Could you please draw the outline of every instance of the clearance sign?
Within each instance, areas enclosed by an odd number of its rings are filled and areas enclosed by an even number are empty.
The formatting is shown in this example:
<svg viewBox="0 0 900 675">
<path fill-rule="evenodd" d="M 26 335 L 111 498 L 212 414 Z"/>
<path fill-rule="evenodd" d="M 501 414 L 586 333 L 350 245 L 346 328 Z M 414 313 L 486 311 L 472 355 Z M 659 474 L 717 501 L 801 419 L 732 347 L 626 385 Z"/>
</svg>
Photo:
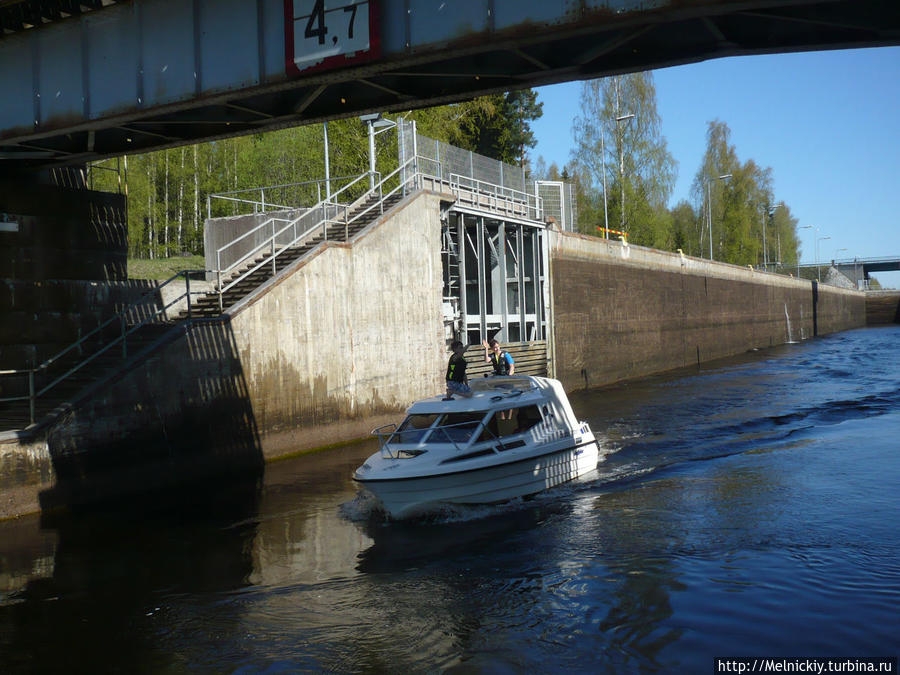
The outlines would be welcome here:
<svg viewBox="0 0 900 675">
<path fill-rule="evenodd" d="M 378 56 L 380 50 L 376 22 L 376 0 L 284 0 L 285 22 L 285 52 L 286 70 L 289 75 L 296 75 L 368 61 Z"/>
</svg>

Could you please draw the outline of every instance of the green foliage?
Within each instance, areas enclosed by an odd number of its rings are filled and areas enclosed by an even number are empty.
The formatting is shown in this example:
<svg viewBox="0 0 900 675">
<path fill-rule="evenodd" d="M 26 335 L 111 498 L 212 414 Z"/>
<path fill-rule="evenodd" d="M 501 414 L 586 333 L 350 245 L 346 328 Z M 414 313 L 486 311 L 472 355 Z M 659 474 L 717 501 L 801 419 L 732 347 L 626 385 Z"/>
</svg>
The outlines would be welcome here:
<svg viewBox="0 0 900 675">
<path fill-rule="evenodd" d="M 538 178 L 573 182 L 578 205 L 578 231 L 596 235 L 607 220 L 612 230 L 626 230 L 632 243 L 704 257 L 709 256 L 711 219 L 713 258 L 743 265 L 795 265 L 800 255 L 796 220 L 785 203 L 774 201 L 772 172 L 751 160 L 740 162 L 724 121 L 709 122 L 706 152 L 692 184 L 692 204 L 684 200 L 670 210 L 666 206 L 674 185 L 677 168 L 662 135 L 652 74 L 638 73 L 583 83 L 580 111 L 572 123 L 576 141 L 570 164 L 560 167 L 537 160 L 533 172 Z M 238 198 L 286 206 L 312 205 L 325 196 L 324 125 L 316 124 L 96 162 L 91 173 L 94 188 L 127 194 L 129 258 L 184 260 L 180 256 L 203 254 L 203 223 L 207 216 L 228 216 L 253 210 Z M 530 124 L 543 113 L 535 91 L 529 89 L 405 113 L 404 118 L 416 121 L 418 133 L 504 161 L 528 166 L 527 151 L 536 144 Z M 332 193 L 369 169 L 367 126 L 352 118 L 328 122 L 330 187 Z M 397 167 L 397 134 L 389 132 L 376 135 L 376 170 L 384 175 Z M 364 179 L 345 193 L 343 201 L 355 199 L 369 187 Z M 233 194 L 233 200 L 209 199 L 211 194 L 253 188 L 257 190 Z"/>
<path fill-rule="evenodd" d="M 483 96 L 466 102 L 414 111 L 405 115 L 409 119 L 415 120 L 419 133 L 464 149 L 512 164 L 523 166 L 527 165 L 527 149 L 532 148 L 537 144 L 530 123 L 541 117 L 543 104 L 537 101 L 537 94 L 532 88 L 505 93 Z"/>
<path fill-rule="evenodd" d="M 661 119 L 657 111 L 655 87 L 651 73 L 636 73 L 628 75 L 588 81 L 582 84 L 580 112 L 573 122 L 575 141 L 572 157 L 584 184 L 579 205 L 580 230 L 593 231 L 604 222 L 595 220 L 598 202 L 602 204 L 604 185 L 606 190 L 606 206 L 610 228 L 627 231 L 631 242 L 645 246 L 668 247 L 672 242 L 671 219 L 665 207 L 675 183 L 677 166 L 661 133 Z"/>
<path fill-rule="evenodd" d="M 795 264 L 799 253 L 797 246 L 796 222 L 785 203 L 774 204 L 772 169 L 759 167 L 752 159 L 743 163 L 739 160 L 735 147 L 730 144 L 730 130 L 724 122 L 716 120 L 709 123 L 707 133 L 707 149 L 692 186 L 692 191 L 698 210 L 702 213 L 700 233 L 701 252 L 709 256 L 711 227 L 712 255 L 714 259 L 742 265 L 759 266 L 772 263 Z"/>
<path fill-rule="evenodd" d="M 649 72 L 583 82 L 580 109 L 573 121 L 574 149 L 568 170 L 576 185 L 580 232 L 595 234 L 607 219 L 611 230 L 626 230 L 632 243 L 668 250 L 680 249 L 689 256 L 713 257 L 717 260 L 743 265 L 795 266 L 799 255 L 796 220 L 783 202 L 775 204 L 772 171 L 751 160 L 741 163 L 730 140 L 730 130 L 723 121 L 709 121 L 706 152 L 692 184 L 692 203 L 684 200 L 671 209 L 665 208 L 675 182 L 677 168 L 661 133 L 661 119 L 657 111 L 655 87 Z M 541 178 L 556 179 L 561 173 L 555 165 L 547 167 L 539 157 L 535 170 Z"/>
<path fill-rule="evenodd" d="M 682 199 L 671 211 L 671 225 L 672 249 L 676 250 L 680 249 L 687 255 L 701 257 L 698 225 L 700 217 L 688 201 Z"/>
<path fill-rule="evenodd" d="M 151 260 L 142 258 L 133 258 L 128 260 L 128 279 L 167 280 L 179 272 L 187 270 L 205 270 L 205 261 L 203 256 L 191 255 Z"/>
<path fill-rule="evenodd" d="M 203 225 L 208 213 L 215 218 L 252 211 L 251 201 L 284 206 L 313 205 L 326 196 L 324 125 L 317 124 L 100 161 L 90 168 L 95 189 L 127 194 L 129 258 L 164 259 L 203 252 Z M 416 120 L 419 133 L 511 163 L 525 162 L 526 150 L 536 144 L 529 123 L 541 115 L 541 106 L 533 89 L 477 98 L 471 101 L 410 112 L 405 117 Z M 368 128 L 359 119 L 351 118 L 327 123 L 331 193 L 343 188 L 353 178 L 369 170 Z M 384 176 L 397 168 L 398 153 L 396 132 L 376 134 L 376 170 Z M 343 193 L 341 201 L 352 201 L 368 189 L 368 181 L 363 179 Z M 244 190 L 225 199 L 209 199 L 211 194 Z"/>
</svg>

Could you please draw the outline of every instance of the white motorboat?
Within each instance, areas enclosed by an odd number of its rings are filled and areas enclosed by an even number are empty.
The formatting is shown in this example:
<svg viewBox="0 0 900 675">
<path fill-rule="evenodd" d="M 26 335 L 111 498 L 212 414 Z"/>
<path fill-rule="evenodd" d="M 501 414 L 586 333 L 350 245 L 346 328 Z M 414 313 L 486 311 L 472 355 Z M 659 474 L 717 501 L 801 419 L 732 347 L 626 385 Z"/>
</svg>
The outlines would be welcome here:
<svg viewBox="0 0 900 675">
<path fill-rule="evenodd" d="M 438 510 L 445 505 L 467 505 L 496 503 L 536 493 L 576 478 L 596 468 L 599 454 L 598 444 L 588 424 L 577 420 L 561 384 L 557 380 L 528 376 L 487 377 L 469 382 L 474 394 L 467 399 L 456 394 L 451 400 L 438 396 L 413 403 L 401 425 L 391 424 L 372 431 L 379 439 L 380 449 L 355 471 L 353 478 L 377 499 L 390 517 L 400 519 Z"/>
</svg>

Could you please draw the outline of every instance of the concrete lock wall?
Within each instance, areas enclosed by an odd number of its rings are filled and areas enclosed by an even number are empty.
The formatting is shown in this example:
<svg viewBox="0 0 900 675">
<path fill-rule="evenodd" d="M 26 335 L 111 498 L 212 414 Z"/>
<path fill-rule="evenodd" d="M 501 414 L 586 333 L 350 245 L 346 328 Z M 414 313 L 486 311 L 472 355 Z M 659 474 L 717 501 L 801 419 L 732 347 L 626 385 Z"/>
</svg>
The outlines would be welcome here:
<svg viewBox="0 0 900 675">
<path fill-rule="evenodd" d="M 743 353 L 751 349 L 768 347 L 865 325 L 865 293 L 818 285 L 816 302 L 811 282 L 700 259 L 575 234 L 551 232 L 549 239 L 552 286 L 552 361 L 555 373 L 567 389 L 591 387 Z"/>
<path fill-rule="evenodd" d="M 69 345 L 116 311 L 110 308 L 122 297 L 129 297 L 126 280 L 127 236 L 124 195 L 56 185 L 47 171 L 0 182 L 0 370 L 32 367 Z"/>
<path fill-rule="evenodd" d="M 866 295 L 866 314 L 867 324 L 871 325 L 900 323 L 900 292 L 894 290 L 890 291 L 869 291 Z"/>
<path fill-rule="evenodd" d="M 260 471 L 262 459 L 366 436 L 373 427 L 396 420 L 411 401 L 442 392 L 447 357 L 441 305 L 440 209 L 447 195 L 421 191 L 409 197 L 349 243 L 330 242 L 257 290 L 221 319 L 193 322 L 180 334 L 170 334 L 137 366 L 86 399 L 47 430 L 47 443 L 0 445 L 0 517 L 33 510 L 39 496 L 43 507 L 77 500 L 79 494 L 95 496 L 219 471 Z M 804 281 L 580 235 L 549 231 L 550 265 L 550 368 L 569 391 L 639 376 L 865 325 L 865 293 L 822 286 Z"/>
<path fill-rule="evenodd" d="M 254 435 L 258 434 L 262 452 L 271 456 L 367 435 L 376 421 L 393 421 L 414 399 L 440 393 L 446 357 L 440 308 L 442 284 L 440 256 L 439 196 L 422 192 L 404 204 L 389 219 L 359 236 L 353 243 L 329 243 L 287 275 L 266 284 L 235 308 L 224 321 L 195 324 L 186 335 L 158 348 L 147 361 L 67 417 L 51 433 L 58 456 L 75 454 L 78 447 L 121 446 L 120 439 L 137 439 L 140 427 L 153 432 L 146 438 L 210 437 L 209 429 L 221 422 L 217 392 L 233 407 L 243 399 Z M 100 424 L 86 425 L 88 419 L 105 420 Z M 117 439 L 115 443 L 104 443 L 106 436 Z"/>
<path fill-rule="evenodd" d="M 55 279 L 112 281 L 125 279 L 127 263 L 127 224 L 125 220 L 125 195 L 58 186 L 47 183 L 48 178 L 42 174 L 33 176 L 28 180 L 0 180 L 0 226 L 0 278 L 36 281 Z"/>
<path fill-rule="evenodd" d="M 331 243 L 268 288 L 233 314 L 232 326 L 256 419 L 263 437 L 263 450 L 268 455 L 366 436 L 376 424 L 393 421 L 415 399 L 441 393 L 446 360 L 441 309 L 440 195 L 421 191 L 401 204 L 389 216 L 365 231 L 351 243 Z"/>
<path fill-rule="evenodd" d="M 350 243 L 329 243 L 278 279 L 268 282 L 220 320 L 194 321 L 180 334 L 170 335 L 132 369 L 100 388 L 47 429 L 46 442 L 0 444 L 0 518 L 68 503 L 170 483 L 223 470 L 247 475 L 260 470 L 262 459 L 366 436 L 374 426 L 394 421 L 413 400 L 442 392 L 446 359 L 441 308 L 440 194 L 421 192 L 410 197 Z"/>
</svg>

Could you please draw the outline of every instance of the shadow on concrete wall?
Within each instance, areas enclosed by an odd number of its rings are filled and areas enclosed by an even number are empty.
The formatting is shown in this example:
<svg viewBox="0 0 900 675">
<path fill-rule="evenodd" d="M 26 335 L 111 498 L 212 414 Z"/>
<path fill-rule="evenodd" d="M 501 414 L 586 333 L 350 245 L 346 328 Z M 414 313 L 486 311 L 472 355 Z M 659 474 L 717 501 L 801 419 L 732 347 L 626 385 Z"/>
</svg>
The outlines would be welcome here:
<svg viewBox="0 0 900 675">
<path fill-rule="evenodd" d="M 202 489 L 232 480 L 259 482 L 264 466 L 258 429 L 232 330 L 228 319 L 190 321 L 170 329 L 136 357 L 128 369 L 96 387 L 91 395 L 56 421 L 48 431 L 47 442 L 56 480 L 54 486 L 40 494 L 42 510 L 158 491 L 164 495 L 182 490 Z"/>
<path fill-rule="evenodd" d="M 30 369 L 36 368 L 33 377 L 34 390 L 40 394 L 36 401 L 36 419 L 38 423 L 62 403 L 78 401 L 94 382 L 102 380 L 128 363 L 147 346 L 159 339 L 172 326 L 166 322 L 175 316 L 181 308 L 177 303 L 165 311 L 164 296 L 157 281 L 133 280 L 110 283 L 58 280 L 39 282 L 4 280 L 0 285 L 0 370 L 17 370 L 0 375 L 0 398 L 8 399 L 0 403 L 0 429 L 24 428 L 29 422 Z M 167 289 L 170 296 L 184 292 L 171 284 Z M 123 330 L 133 330 L 125 339 L 122 345 Z M 124 322 L 116 315 L 123 311 Z"/>
</svg>

